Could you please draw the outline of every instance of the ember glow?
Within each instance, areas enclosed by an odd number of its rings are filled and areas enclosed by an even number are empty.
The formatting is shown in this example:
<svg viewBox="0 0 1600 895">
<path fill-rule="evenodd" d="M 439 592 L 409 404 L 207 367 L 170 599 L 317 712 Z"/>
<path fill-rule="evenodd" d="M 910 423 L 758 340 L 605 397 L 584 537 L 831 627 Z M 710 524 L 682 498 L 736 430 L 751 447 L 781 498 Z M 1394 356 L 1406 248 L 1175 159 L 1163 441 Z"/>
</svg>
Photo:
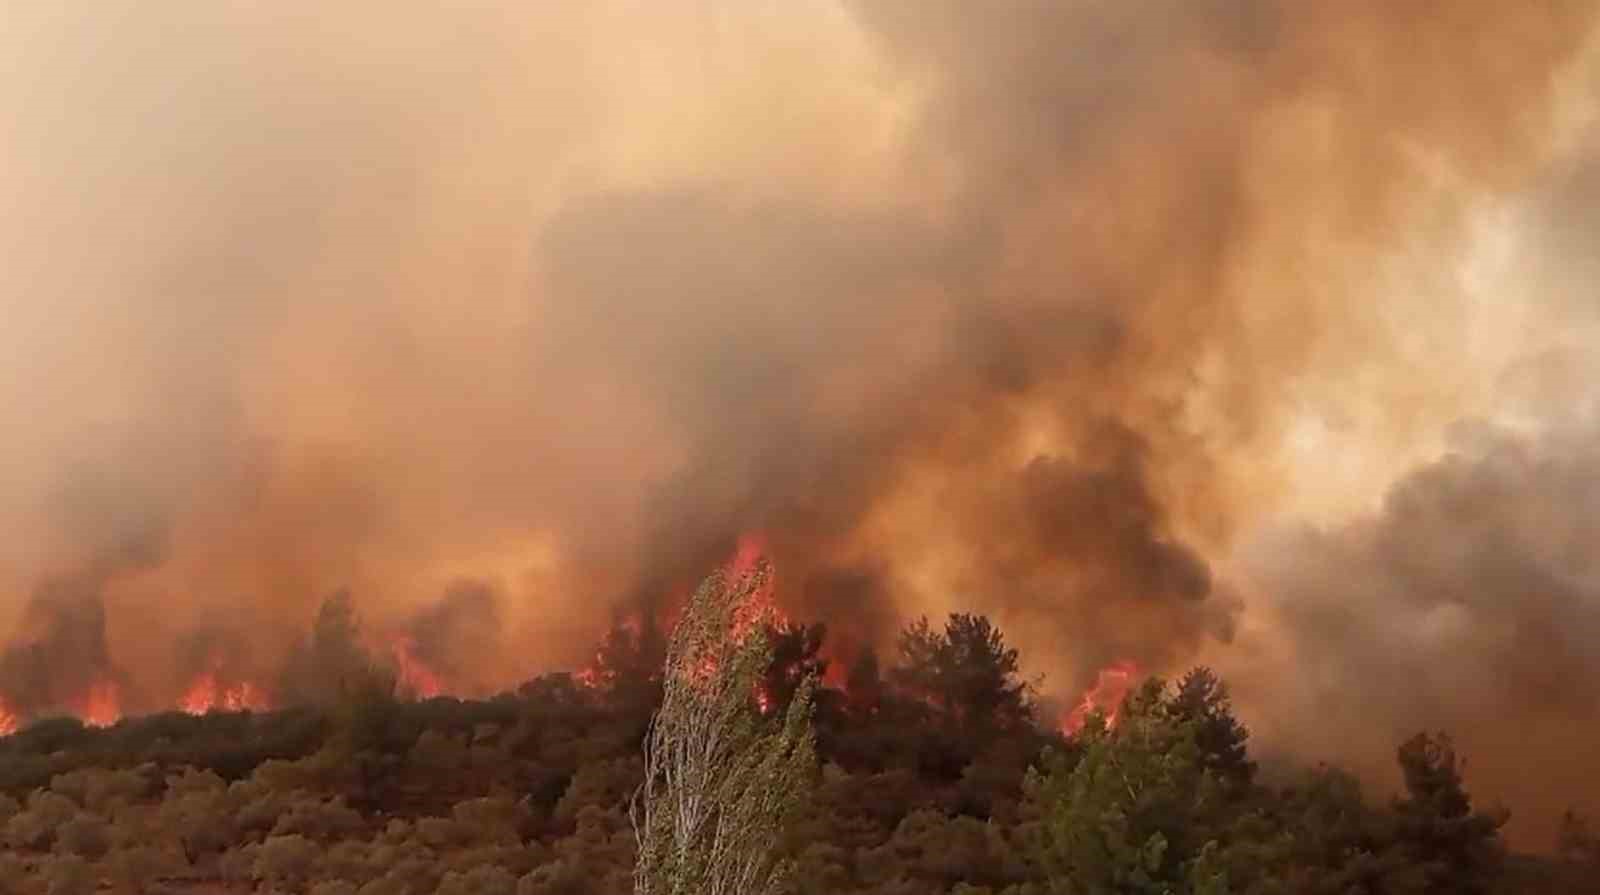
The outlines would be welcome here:
<svg viewBox="0 0 1600 895">
<path fill-rule="evenodd" d="M 114 681 L 105 680 L 94 682 L 74 707 L 75 713 L 86 725 L 93 727 L 109 727 L 121 719 L 122 715 L 119 686 Z"/>
<path fill-rule="evenodd" d="M 20 719 L 6 704 L 3 700 L 0 700 L 0 737 L 9 736 L 17 731 L 20 727 Z"/>
<path fill-rule="evenodd" d="M 1139 669 L 1137 664 L 1130 660 L 1122 660 L 1099 671 L 1094 685 L 1082 695 L 1079 701 L 1062 719 L 1059 726 L 1063 733 L 1070 736 L 1079 732 L 1090 714 L 1096 711 L 1104 712 L 1107 728 L 1116 726 L 1121 705 L 1128 693 L 1138 682 Z"/>
<path fill-rule="evenodd" d="M 229 684 L 219 683 L 218 672 L 206 672 L 197 677 L 180 699 L 178 705 L 179 710 L 192 715 L 203 715 L 213 711 L 235 712 L 248 711 L 258 712 L 268 710 L 272 704 L 264 689 L 248 681 L 242 681 Z"/>
<path fill-rule="evenodd" d="M 398 636 L 390 643 L 390 651 L 396 668 L 399 684 L 403 691 L 417 698 L 428 699 L 444 694 L 447 689 L 438 674 L 416 655 L 414 639 L 404 636 Z"/>
</svg>

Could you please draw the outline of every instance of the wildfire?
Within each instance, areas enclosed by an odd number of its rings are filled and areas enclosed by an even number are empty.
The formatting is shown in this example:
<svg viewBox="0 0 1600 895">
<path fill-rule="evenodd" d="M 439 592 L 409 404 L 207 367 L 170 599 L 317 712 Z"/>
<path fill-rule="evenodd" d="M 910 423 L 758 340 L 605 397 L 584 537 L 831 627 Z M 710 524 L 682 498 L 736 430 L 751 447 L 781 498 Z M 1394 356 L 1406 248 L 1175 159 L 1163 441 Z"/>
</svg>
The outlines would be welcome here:
<svg viewBox="0 0 1600 895">
<path fill-rule="evenodd" d="M 20 720 L 4 701 L 0 699 L 0 737 L 9 736 L 17 732 L 20 727 Z"/>
<path fill-rule="evenodd" d="M 180 710 L 192 715 L 203 715 L 212 711 L 263 711 L 270 707 L 270 703 L 263 689 L 248 681 L 225 686 L 220 683 L 215 672 L 207 672 L 196 678 L 179 702 L 178 706 Z"/>
<path fill-rule="evenodd" d="M 76 707 L 76 713 L 86 725 L 94 727 L 109 727 L 121 719 L 120 692 L 116 683 L 109 680 L 102 680 L 91 685 Z"/>
<path fill-rule="evenodd" d="M 1073 735 L 1081 730 L 1089 715 L 1097 709 L 1106 712 L 1107 727 L 1115 727 L 1122 702 L 1136 681 L 1139 670 L 1138 665 L 1130 660 L 1122 660 L 1098 671 L 1095 685 L 1085 692 L 1078 703 L 1062 720 L 1060 728 L 1065 735 Z"/>
<path fill-rule="evenodd" d="M 769 568 L 768 576 L 761 584 L 735 612 L 733 635 L 740 639 L 754 626 L 765 622 L 784 621 L 773 603 L 775 582 Z M 727 567 L 730 579 L 734 582 L 741 582 L 755 574 L 761 561 L 767 554 L 766 536 L 759 533 L 747 533 L 739 537 L 735 552 Z"/>
<path fill-rule="evenodd" d="M 428 699 L 438 696 L 445 690 L 439 675 L 425 664 L 415 653 L 415 641 L 407 636 L 400 636 L 391 641 L 391 652 L 398 672 L 399 682 L 404 689 L 419 698 Z"/>
</svg>

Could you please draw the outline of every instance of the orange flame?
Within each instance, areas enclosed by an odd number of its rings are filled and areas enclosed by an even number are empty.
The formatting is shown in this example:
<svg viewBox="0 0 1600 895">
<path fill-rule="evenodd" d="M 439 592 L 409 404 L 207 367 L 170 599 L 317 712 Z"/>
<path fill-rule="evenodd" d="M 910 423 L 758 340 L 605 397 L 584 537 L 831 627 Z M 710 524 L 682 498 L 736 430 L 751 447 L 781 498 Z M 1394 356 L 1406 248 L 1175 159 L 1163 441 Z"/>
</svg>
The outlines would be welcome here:
<svg viewBox="0 0 1600 895">
<path fill-rule="evenodd" d="M 445 689 L 439 675 L 414 654 L 415 643 L 412 638 L 402 635 L 391 641 L 391 652 L 396 665 L 401 686 L 418 698 L 429 699 L 440 695 Z"/>
<path fill-rule="evenodd" d="M 177 704 L 180 710 L 192 715 L 203 715 L 213 711 L 239 712 L 244 711 L 264 711 L 270 707 L 270 701 L 263 689 L 248 681 L 241 682 L 228 686 L 221 685 L 215 672 L 206 672 L 197 677 Z"/>
<path fill-rule="evenodd" d="M 1098 671 L 1095 685 L 1085 692 L 1078 703 L 1061 721 L 1060 728 L 1063 733 L 1070 736 L 1079 733 L 1091 712 L 1101 710 L 1106 713 L 1106 724 L 1108 728 L 1116 725 L 1123 700 L 1132 688 L 1139 673 L 1138 665 L 1131 660 L 1121 660 Z"/>
<path fill-rule="evenodd" d="M 9 707 L 4 700 L 0 698 L 0 737 L 9 736 L 17 732 L 20 727 L 20 719 Z"/>
<path fill-rule="evenodd" d="M 775 587 L 774 575 L 769 574 L 761 587 L 750 594 L 744 603 L 735 609 L 732 633 L 735 639 L 742 639 L 755 626 L 765 623 L 777 623 L 786 621 L 773 602 Z M 742 534 L 738 540 L 735 552 L 727 567 L 730 579 L 736 583 L 742 582 L 756 572 L 759 563 L 767 554 L 767 540 L 764 534 L 757 532 Z"/>
<path fill-rule="evenodd" d="M 114 681 L 102 680 L 91 685 L 77 707 L 77 714 L 86 725 L 94 727 L 109 727 L 121 719 L 120 696 L 119 688 Z"/>
</svg>

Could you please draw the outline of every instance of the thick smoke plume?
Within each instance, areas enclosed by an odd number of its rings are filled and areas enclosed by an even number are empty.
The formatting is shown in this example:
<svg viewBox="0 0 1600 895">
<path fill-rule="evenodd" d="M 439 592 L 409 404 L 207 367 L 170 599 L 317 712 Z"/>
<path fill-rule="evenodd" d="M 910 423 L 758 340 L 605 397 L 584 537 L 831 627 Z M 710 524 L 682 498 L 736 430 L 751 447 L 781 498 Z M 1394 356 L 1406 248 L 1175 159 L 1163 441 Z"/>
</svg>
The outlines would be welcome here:
<svg viewBox="0 0 1600 895">
<path fill-rule="evenodd" d="M 370 635 L 477 690 L 585 660 L 612 616 L 669 602 L 752 530 L 767 533 L 788 613 L 822 620 L 851 649 L 884 643 L 904 617 L 960 609 L 990 613 L 1059 692 L 1078 693 L 1115 661 L 1171 670 L 1270 617 L 1223 568 L 1233 546 L 1269 517 L 1345 512 L 1374 494 L 1446 424 L 1497 402 L 1480 357 L 1514 366 L 1570 315 L 1565 272 L 1516 296 L 1520 326 L 1499 328 L 1463 278 L 1501 204 L 1538 191 L 1583 149 L 1578 124 L 1594 73 L 1595 3 L 1224 0 L 1136 4 L 879 0 L 802 4 L 693 0 L 661 4 L 247 5 L 180 2 L 15 9 L 0 45 L 19 77 L 0 79 L 6 220 L 0 223 L 0 418 L 8 460 L 0 469 L 0 581 L 22 659 L 6 658 L 0 693 L 33 700 L 55 630 L 104 628 L 104 665 L 151 705 L 171 705 L 209 638 L 248 637 L 250 665 L 272 670 L 301 653 L 318 604 L 346 588 Z M 159 555 L 105 574 L 106 557 L 155 531 Z M 1592 216 L 1592 190 L 1551 215 Z"/>
</svg>

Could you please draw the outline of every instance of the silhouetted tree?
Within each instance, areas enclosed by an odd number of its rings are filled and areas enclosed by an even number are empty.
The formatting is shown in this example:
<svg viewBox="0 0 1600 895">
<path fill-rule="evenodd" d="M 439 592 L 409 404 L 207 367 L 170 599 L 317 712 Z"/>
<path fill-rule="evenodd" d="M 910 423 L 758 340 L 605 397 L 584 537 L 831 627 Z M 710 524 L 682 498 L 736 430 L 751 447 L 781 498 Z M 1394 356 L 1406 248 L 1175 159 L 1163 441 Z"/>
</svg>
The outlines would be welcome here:
<svg viewBox="0 0 1600 895">
<path fill-rule="evenodd" d="M 890 681 L 903 693 L 941 711 L 961 726 L 1003 730 L 1016 728 L 1031 722 L 1034 710 L 1029 685 L 1018 677 L 1018 652 L 1007 646 L 1000 631 L 985 616 L 958 613 L 950 615 L 942 632 L 933 630 L 925 618 L 919 619 L 900 633 L 896 666 L 890 671 Z"/>
<path fill-rule="evenodd" d="M 1414 863 L 1422 866 L 1431 891 L 1474 895 L 1491 892 L 1503 865 L 1504 849 L 1498 832 L 1508 818 L 1504 812 L 1476 813 L 1464 786 L 1458 757 L 1448 736 L 1422 733 L 1400 745 L 1398 755 L 1407 795 L 1395 803 L 1397 842 Z"/>
<path fill-rule="evenodd" d="M 825 639 L 826 627 L 821 624 L 804 625 L 783 622 L 767 627 L 767 635 L 772 657 L 759 685 L 762 693 L 769 702 L 770 711 L 785 711 L 803 681 L 808 679 L 821 680 L 829 663 L 819 655 Z"/>
<path fill-rule="evenodd" d="M 1210 668 L 1199 667 L 1192 670 L 1179 680 L 1171 700 L 1171 708 L 1176 719 L 1194 722 L 1196 746 L 1200 749 L 1203 765 L 1225 782 L 1238 786 L 1248 785 L 1254 777 L 1257 765 L 1248 758 L 1248 731 L 1234 716 L 1227 686 Z"/>
<path fill-rule="evenodd" d="M 870 649 L 866 649 L 852 662 L 846 676 L 847 707 L 850 712 L 859 718 L 868 718 L 877 712 L 881 706 L 883 694 L 883 678 L 876 653 Z"/>
</svg>

